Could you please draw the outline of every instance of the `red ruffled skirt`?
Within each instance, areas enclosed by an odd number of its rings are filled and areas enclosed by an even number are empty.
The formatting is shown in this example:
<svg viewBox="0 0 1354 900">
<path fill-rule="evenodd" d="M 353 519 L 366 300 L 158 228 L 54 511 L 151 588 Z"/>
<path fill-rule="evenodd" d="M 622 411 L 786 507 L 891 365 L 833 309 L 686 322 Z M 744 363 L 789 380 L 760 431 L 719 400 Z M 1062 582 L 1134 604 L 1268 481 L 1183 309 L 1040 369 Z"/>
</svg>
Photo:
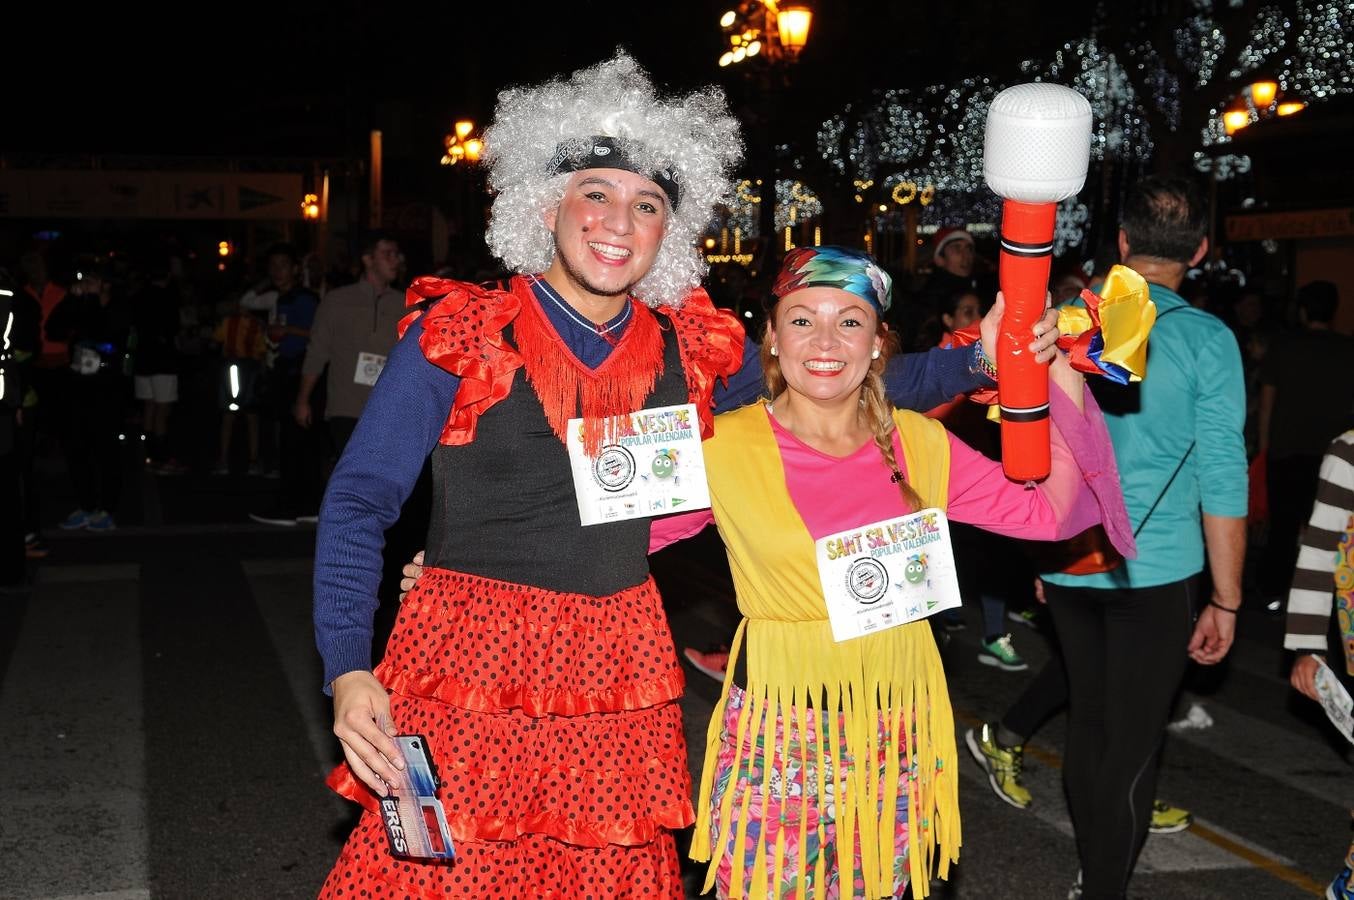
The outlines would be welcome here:
<svg viewBox="0 0 1354 900">
<path fill-rule="evenodd" d="M 694 821 L 680 710 L 675 702 L 685 684 L 653 581 L 606 597 L 562 593 L 429 567 L 403 603 L 384 658 L 374 673 L 389 691 L 397 729 L 425 736 L 443 783 L 439 791 L 458 854 L 452 863 L 414 864 L 392 856 L 370 792 L 343 763 L 327 778 L 331 788 L 366 807 L 320 896 L 519 897 L 683 897 L 671 831 Z"/>
</svg>

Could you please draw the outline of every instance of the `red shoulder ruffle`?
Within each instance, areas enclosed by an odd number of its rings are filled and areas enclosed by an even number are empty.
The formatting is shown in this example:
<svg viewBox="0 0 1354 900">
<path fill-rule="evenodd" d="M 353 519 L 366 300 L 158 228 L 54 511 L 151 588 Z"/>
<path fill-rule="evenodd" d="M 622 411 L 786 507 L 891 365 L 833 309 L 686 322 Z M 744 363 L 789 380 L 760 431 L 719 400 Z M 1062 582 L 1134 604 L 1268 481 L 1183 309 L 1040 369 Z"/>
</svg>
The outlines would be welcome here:
<svg viewBox="0 0 1354 900">
<path fill-rule="evenodd" d="M 690 396 L 698 411 L 702 437 L 707 438 L 713 435 L 713 392 L 718 378 L 726 379 L 741 368 L 746 333 L 734 313 L 714 306 L 705 289 L 698 288 L 688 295 L 680 308 L 674 311 L 664 310 L 674 323 Z"/>
<path fill-rule="evenodd" d="M 420 345 L 428 361 L 461 379 L 453 406 L 439 440 L 443 445 L 469 444 L 474 438 L 477 419 L 486 410 L 507 397 L 516 370 L 524 365 L 522 358 L 502 337 L 503 328 L 519 314 L 521 302 L 511 292 L 487 289 L 461 281 L 425 276 L 415 280 L 406 292 L 406 304 L 411 306 L 431 298 L 441 298 L 426 313 Z M 420 314 L 416 309 L 404 317 L 399 324 L 400 337 Z"/>
</svg>

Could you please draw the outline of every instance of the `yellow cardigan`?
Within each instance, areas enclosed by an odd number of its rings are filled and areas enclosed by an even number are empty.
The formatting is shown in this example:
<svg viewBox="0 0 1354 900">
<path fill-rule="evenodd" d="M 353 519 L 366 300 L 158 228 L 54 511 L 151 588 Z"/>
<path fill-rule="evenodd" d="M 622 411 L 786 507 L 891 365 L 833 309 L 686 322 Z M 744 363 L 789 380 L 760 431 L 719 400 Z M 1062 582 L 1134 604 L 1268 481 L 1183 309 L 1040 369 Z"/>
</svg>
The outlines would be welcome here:
<svg viewBox="0 0 1354 900">
<path fill-rule="evenodd" d="M 854 784 L 844 793 L 837 741 L 823 735 L 819 743 L 830 753 L 837 809 L 837 858 L 849 885 L 857 830 L 864 878 L 871 896 L 892 896 L 895 811 L 900 783 L 908 792 L 910 878 L 915 897 L 926 897 L 933 868 L 943 878 L 958 855 L 960 837 L 954 724 L 942 667 L 929 625 L 924 620 L 839 643 L 834 642 L 817 571 L 813 540 L 790 499 L 778 448 L 763 404 L 757 403 L 717 417 L 714 437 L 703 444 L 715 522 L 725 545 L 743 621 L 739 625 L 722 694 L 709 726 L 691 857 L 710 861 L 712 848 L 728 842 L 734 792 L 728 790 L 713 817 L 717 826 L 712 840 L 710 803 L 722 725 L 738 653 L 746 638 L 747 702 L 739 714 L 734 747 L 750 746 L 762 721 L 773 731 L 777 709 L 795 708 L 799 733 L 807 729 L 806 709 L 826 699 L 827 709 L 843 711 L 848 752 L 860 763 L 876 759 L 879 716 L 885 715 L 888 745 L 905 749 L 911 770 L 900 771 L 900 753 L 889 754 L 882 781 L 874 764 L 857 764 Z M 944 509 L 948 492 L 949 443 L 943 426 L 916 413 L 896 412 L 909 482 L 928 505 Z M 745 809 L 739 818 L 732 860 L 733 897 L 742 896 L 747 818 Z M 765 884 L 765 829 L 760 830 L 753 883 Z M 783 839 L 776 842 L 773 881 L 781 884 L 785 864 Z M 813 880 L 815 898 L 823 897 L 825 881 L 821 854 Z M 800 817 L 799 847 L 805 846 L 809 817 Z M 718 861 L 711 861 L 704 890 L 713 886 Z M 879 490 L 897 490 L 881 468 Z M 875 485 L 843 484 L 841 490 L 876 490 Z M 824 780 L 819 779 L 817 800 L 825 805 Z M 764 790 L 769 787 L 771 766 L 766 766 Z M 805 878 L 801 859 L 798 883 Z"/>
</svg>

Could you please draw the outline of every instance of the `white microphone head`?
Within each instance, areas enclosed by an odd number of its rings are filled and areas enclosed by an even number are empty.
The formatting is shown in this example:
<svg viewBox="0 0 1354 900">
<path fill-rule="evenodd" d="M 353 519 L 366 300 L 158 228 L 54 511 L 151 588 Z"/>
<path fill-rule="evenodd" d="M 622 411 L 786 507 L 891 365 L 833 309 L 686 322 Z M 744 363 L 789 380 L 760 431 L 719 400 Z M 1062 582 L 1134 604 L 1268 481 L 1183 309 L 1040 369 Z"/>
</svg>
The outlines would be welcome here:
<svg viewBox="0 0 1354 900">
<path fill-rule="evenodd" d="M 996 194 L 1006 199 L 1030 203 L 1056 203 L 1079 192 L 1084 184 L 1088 169 L 1093 110 L 1086 98 L 1070 88 L 1050 83 L 1026 83 L 1003 90 L 992 101 L 986 119 L 983 166 L 985 181 Z"/>
</svg>

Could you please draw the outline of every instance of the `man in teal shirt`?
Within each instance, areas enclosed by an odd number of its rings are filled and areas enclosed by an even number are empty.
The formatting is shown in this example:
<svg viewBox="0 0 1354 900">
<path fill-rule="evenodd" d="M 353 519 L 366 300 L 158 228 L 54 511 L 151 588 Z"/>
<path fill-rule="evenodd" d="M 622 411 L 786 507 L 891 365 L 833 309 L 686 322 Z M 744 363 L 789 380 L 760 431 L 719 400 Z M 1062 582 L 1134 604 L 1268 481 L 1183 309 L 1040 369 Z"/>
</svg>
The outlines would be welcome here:
<svg viewBox="0 0 1354 900">
<path fill-rule="evenodd" d="M 1205 665 L 1221 661 L 1231 645 L 1241 594 L 1241 573 L 1246 541 L 1247 467 L 1242 433 L 1245 410 L 1244 383 L 1238 346 L 1230 330 L 1216 317 L 1192 307 L 1177 293 L 1186 272 L 1207 254 L 1205 209 L 1193 187 L 1182 179 L 1150 178 L 1137 183 L 1126 197 L 1118 240 L 1121 260 L 1148 280 L 1158 319 L 1151 335 L 1147 377 L 1138 385 L 1096 385 L 1115 451 L 1129 517 L 1137 530 L 1138 557 L 1106 573 L 1080 576 L 1046 574 L 1044 591 L 1065 658 L 1069 685 L 1069 726 L 1064 775 L 1082 868 L 1084 898 L 1122 898 L 1150 820 L 1156 780 L 1156 756 L 1188 658 Z M 1212 585 L 1211 597 L 1201 600 L 1198 582 L 1207 556 Z"/>
</svg>

